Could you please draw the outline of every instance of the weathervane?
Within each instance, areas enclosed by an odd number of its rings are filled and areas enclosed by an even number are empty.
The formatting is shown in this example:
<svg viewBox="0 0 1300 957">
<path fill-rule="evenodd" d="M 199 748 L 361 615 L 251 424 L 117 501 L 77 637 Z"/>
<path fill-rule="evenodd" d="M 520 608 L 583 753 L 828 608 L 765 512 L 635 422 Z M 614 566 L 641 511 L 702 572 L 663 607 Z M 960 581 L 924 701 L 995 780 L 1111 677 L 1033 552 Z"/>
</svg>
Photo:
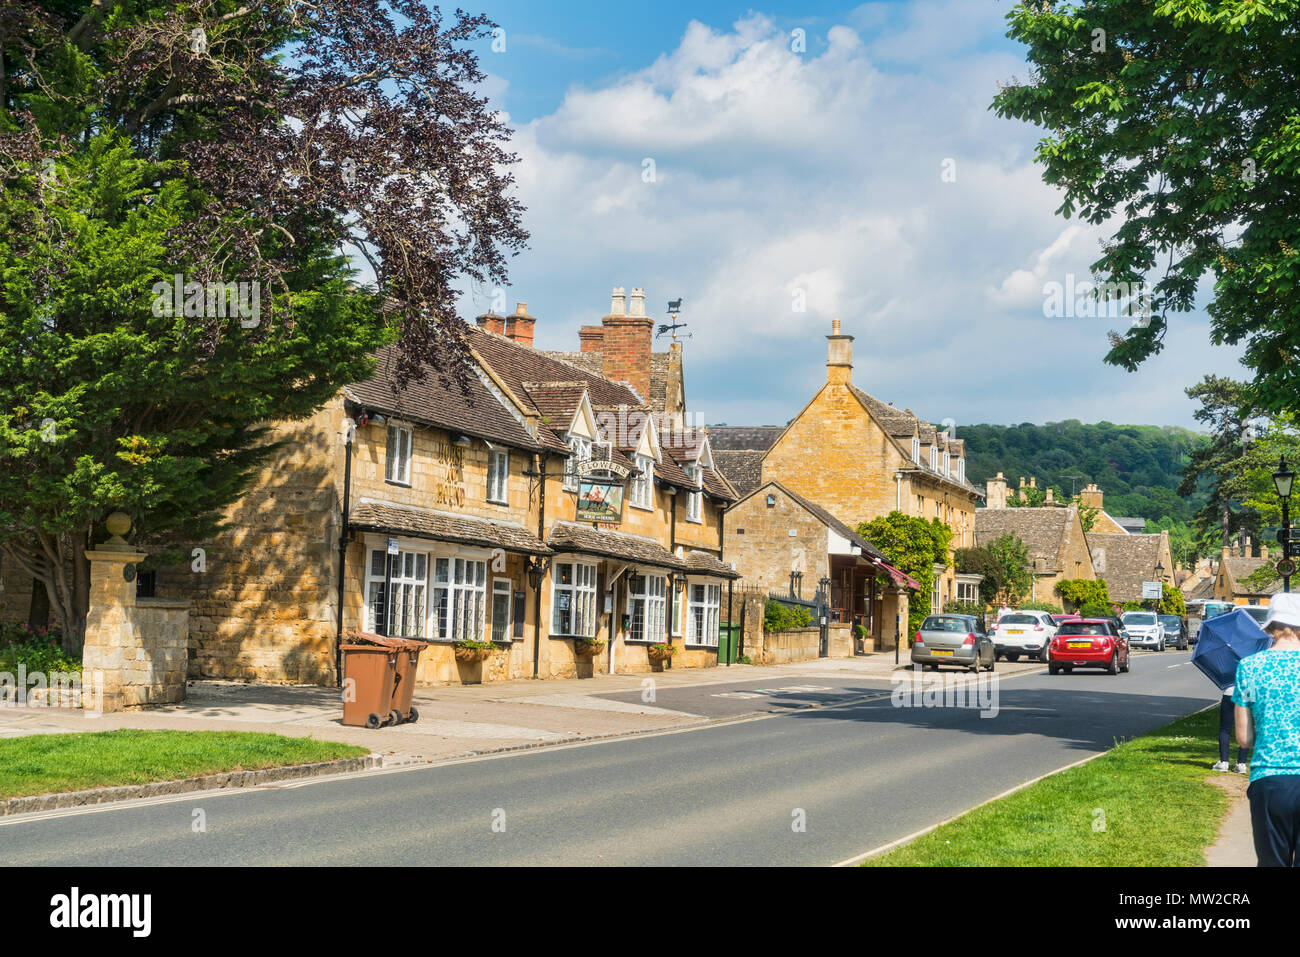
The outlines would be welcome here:
<svg viewBox="0 0 1300 957">
<path fill-rule="evenodd" d="M 657 337 L 660 337 L 666 333 L 671 333 L 673 340 L 678 340 L 677 330 L 686 327 L 687 323 L 678 323 L 678 318 L 682 304 L 682 297 L 668 302 L 667 310 L 673 322 L 659 325 Z M 691 338 L 692 334 L 686 334 L 683 338 Z"/>
</svg>

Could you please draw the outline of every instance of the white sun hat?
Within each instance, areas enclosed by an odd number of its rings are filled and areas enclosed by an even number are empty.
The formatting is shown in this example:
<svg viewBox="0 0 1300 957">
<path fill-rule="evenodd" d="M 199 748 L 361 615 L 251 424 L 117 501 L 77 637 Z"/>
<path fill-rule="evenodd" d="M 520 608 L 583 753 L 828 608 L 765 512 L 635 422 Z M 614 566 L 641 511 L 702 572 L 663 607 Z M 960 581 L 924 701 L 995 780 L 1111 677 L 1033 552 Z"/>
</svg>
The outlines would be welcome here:
<svg viewBox="0 0 1300 957">
<path fill-rule="evenodd" d="M 1270 630 L 1273 625 L 1283 625 L 1300 628 L 1300 593 L 1284 593 L 1274 594 L 1270 599 L 1268 616 L 1263 625 L 1264 630 Z"/>
</svg>

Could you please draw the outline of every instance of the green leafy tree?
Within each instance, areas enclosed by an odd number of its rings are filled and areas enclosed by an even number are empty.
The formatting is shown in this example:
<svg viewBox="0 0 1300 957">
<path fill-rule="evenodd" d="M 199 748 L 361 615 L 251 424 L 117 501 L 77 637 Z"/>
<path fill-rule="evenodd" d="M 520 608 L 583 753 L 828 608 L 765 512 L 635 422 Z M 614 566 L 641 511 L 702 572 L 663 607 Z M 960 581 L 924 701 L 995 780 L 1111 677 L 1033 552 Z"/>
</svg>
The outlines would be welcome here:
<svg viewBox="0 0 1300 957">
<path fill-rule="evenodd" d="M 981 601 L 990 606 L 1019 604 L 1031 590 L 1033 582 L 1030 557 L 1025 543 L 1012 533 L 1008 533 L 984 545 L 957 551 L 957 566 L 959 573 L 983 575 L 979 588 Z"/>
<path fill-rule="evenodd" d="M 892 564 L 916 580 L 921 588 L 909 600 L 908 633 L 913 634 L 929 612 L 929 600 L 934 580 L 934 565 L 948 565 L 951 560 L 949 553 L 952 536 L 951 529 L 936 519 L 927 520 L 917 516 L 909 516 L 899 511 L 894 511 L 886 515 L 858 525 L 857 533 L 880 549 Z"/>
<path fill-rule="evenodd" d="M 1243 471 L 1250 442 L 1260 410 L 1253 405 L 1246 383 L 1208 374 L 1197 384 L 1185 390 L 1188 396 L 1199 404 L 1193 415 L 1210 429 L 1210 443 L 1192 451 L 1178 493 L 1187 496 L 1199 489 L 1207 490 L 1205 503 L 1194 516 L 1192 526 L 1203 551 L 1216 551 L 1241 532 L 1259 535 L 1260 515 L 1253 509 L 1243 505 L 1242 488 L 1237 480 Z"/>
<path fill-rule="evenodd" d="M 202 541 L 272 453 L 266 423 L 307 417 L 346 383 L 369 376 L 378 347 L 392 342 L 399 376 L 468 377 L 455 305 L 457 280 L 504 281 L 504 259 L 526 240 L 511 187 L 508 128 L 478 91 L 485 78 L 469 45 L 491 35 L 491 21 L 458 11 L 453 19 L 417 0 L 314 0 L 310 3 L 134 0 L 10 0 L 0 7 L 0 550 L 41 584 L 70 652 L 81 645 L 89 597 L 87 552 L 99 539 L 103 517 L 118 509 L 133 515 L 137 540 Z M 373 275 L 358 276 L 347 255 L 355 252 Z"/>
<path fill-rule="evenodd" d="M 1055 588 L 1056 593 L 1061 596 L 1066 605 L 1076 608 L 1082 608 L 1090 605 L 1097 606 L 1109 606 L 1110 602 L 1107 582 L 1103 579 L 1074 579 L 1059 581 Z"/>
<path fill-rule="evenodd" d="M 1168 584 L 1163 584 L 1162 598 L 1158 605 L 1157 609 L 1160 614 L 1186 616 L 1186 605 L 1184 597 L 1179 589 Z"/>
<path fill-rule="evenodd" d="M 1204 277 L 1213 279 L 1210 338 L 1216 343 L 1245 344 L 1245 361 L 1257 374 L 1249 389 L 1261 406 L 1278 412 L 1293 408 L 1300 389 L 1300 224 L 1300 72 L 1297 68 L 1295 25 L 1300 19 L 1300 0 L 1156 0 L 1090 0 L 1059 4 L 1024 1 L 1008 12 L 1009 36 L 1025 45 L 1031 79 L 1004 85 L 991 104 L 999 115 L 1034 123 L 1046 131 L 1036 150 L 1046 183 L 1064 192 L 1059 214 L 1099 224 L 1113 220 L 1119 224 L 1091 271 L 1106 288 L 1102 298 L 1151 278 L 1149 320 L 1139 315 L 1124 333 L 1112 332 L 1108 361 L 1131 371 L 1162 349 L 1169 313 L 1193 310 Z"/>
</svg>

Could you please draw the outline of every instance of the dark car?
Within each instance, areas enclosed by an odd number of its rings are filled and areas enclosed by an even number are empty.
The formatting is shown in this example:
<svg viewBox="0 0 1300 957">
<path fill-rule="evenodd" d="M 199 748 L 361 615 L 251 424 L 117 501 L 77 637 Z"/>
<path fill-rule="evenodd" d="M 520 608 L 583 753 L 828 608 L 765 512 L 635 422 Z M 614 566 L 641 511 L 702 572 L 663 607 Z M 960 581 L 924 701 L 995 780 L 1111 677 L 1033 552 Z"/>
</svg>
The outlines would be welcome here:
<svg viewBox="0 0 1300 957">
<path fill-rule="evenodd" d="M 1160 622 L 1165 628 L 1166 642 L 1173 644 L 1179 650 L 1186 650 L 1189 646 L 1189 635 L 1186 621 L 1182 616 L 1162 614 L 1158 616 Z"/>
<path fill-rule="evenodd" d="M 1049 645 L 1049 673 L 1054 675 L 1063 671 L 1069 674 L 1075 667 L 1101 667 L 1112 675 L 1129 671 L 1129 646 L 1127 637 L 1112 618 L 1100 619 L 1084 619 L 1063 623 Z"/>
</svg>

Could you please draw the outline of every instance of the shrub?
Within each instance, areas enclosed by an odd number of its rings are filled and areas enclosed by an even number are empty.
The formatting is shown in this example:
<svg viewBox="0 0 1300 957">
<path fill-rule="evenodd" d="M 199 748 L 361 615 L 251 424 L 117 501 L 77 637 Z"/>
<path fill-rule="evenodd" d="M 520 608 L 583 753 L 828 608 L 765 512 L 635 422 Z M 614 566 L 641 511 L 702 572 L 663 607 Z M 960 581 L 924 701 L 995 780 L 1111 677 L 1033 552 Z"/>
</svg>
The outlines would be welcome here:
<svg viewBox="0 0 1300 957">
<path fill-rule="evenodd" d="M 798 607 L 791 607 L 769 599 L 765 609 L 764 627 L 767 632 L 774 633 L 805 627 L 811 623 L 811 614 L 806 608 Z"/>
<path fill-rule="evenodd" d="M 62 649 L 62 634 L 51 625 L 36 629 L 25 625 L 0 625 L 0 671 L 15 673 L 21 663 L 28 672 L 40 672 L 48 674 L 56 672 L 80 672 L 82 667 L 80 658 L 69 655 Z"/>
</svg>

